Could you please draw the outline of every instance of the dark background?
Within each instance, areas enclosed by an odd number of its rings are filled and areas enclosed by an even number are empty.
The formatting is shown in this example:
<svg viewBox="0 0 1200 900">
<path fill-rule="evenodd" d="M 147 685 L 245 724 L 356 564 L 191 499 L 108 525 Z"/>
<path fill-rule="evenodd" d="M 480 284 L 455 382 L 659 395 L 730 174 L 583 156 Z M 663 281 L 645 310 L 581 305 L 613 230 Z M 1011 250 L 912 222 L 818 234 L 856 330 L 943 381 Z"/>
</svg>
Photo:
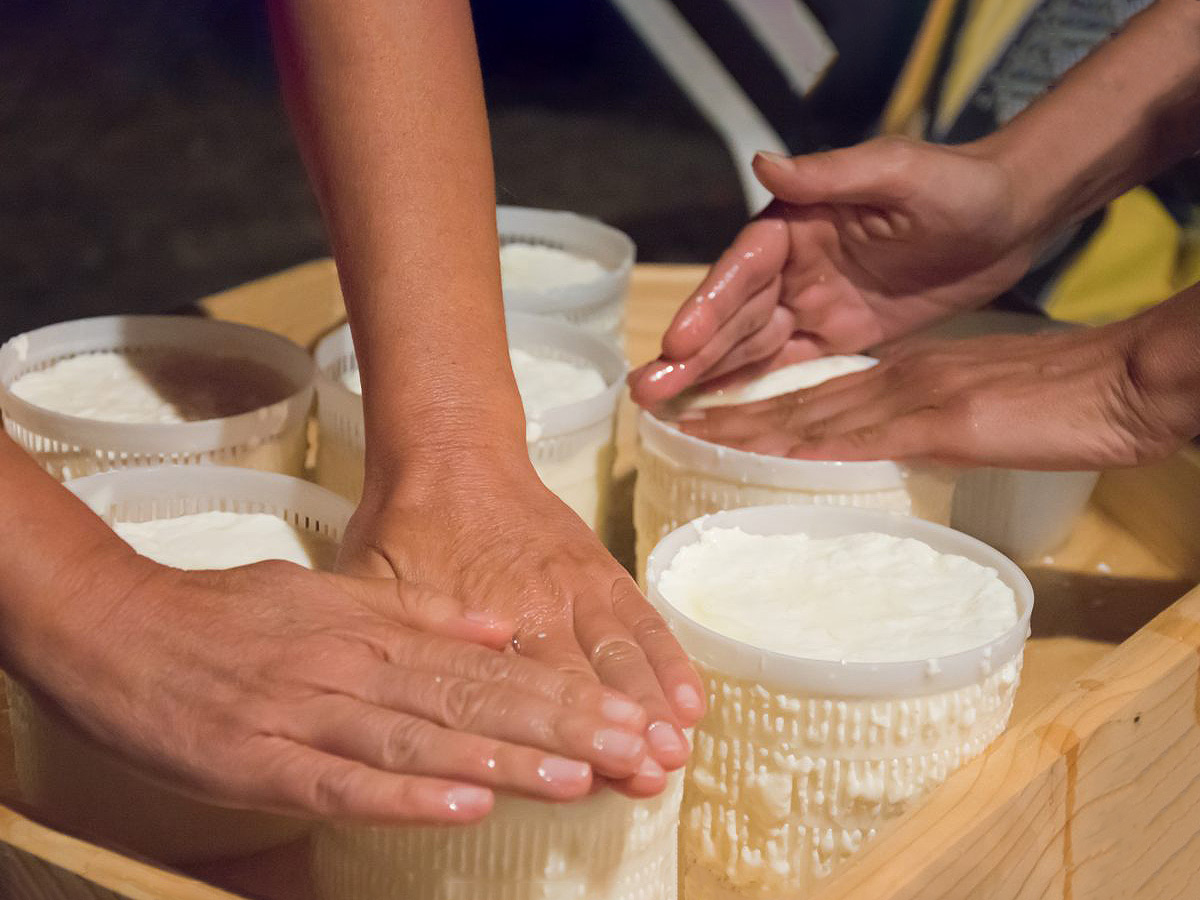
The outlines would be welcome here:
<svg viewBox="0 0 1200 900">
<path fill-rule="evenodd" d="M 279 103 L 263 4 L 249 0 L 3 0 L 0 17 L 0 338 L 51 321 L 96 313 L 169 310 L 203 295 L 326 253 L 323 231 Z M 718 254 L 746 217 L 733 166 L 722 144 L 604 0 L 479 0 L 474 4 L 492 124 L 499 198 L 502 202 L 574 210 L 603 218 L 633 235 L 642 260 L 704 262 Z M 679 0 L 686 13 L 711 41 L 796 151 L 855 141 L 874 123 L 924 6 L 924 0 L 819 0 L 810 4 L 841 49 L 843 58 L 808 104 L 789 94 L 763 54 L 739 30 L 720 0 Z"/>
</svg>

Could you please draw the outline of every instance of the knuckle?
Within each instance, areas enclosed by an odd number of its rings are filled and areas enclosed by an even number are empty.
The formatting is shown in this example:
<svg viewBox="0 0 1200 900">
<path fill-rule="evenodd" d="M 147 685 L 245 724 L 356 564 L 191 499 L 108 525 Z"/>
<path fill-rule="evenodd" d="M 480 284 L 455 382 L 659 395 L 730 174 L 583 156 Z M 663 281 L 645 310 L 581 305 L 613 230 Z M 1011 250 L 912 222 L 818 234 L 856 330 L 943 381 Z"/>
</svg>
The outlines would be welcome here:
<svg viewBox="0 0 1200 900">
<path fill-rule="evenodd" d="M 301 801 L 304 806 L 323 817 L 335 817 L 350 806 L 356 770 L 351 766 L 343 765 L 330 765 L 316 770 L 304 785 Z"/>
<path fill-rule="evenodd" d="M 398 717 L 387 729 L 381 749 L 381 761 L 384 768 L 394 772 L 406 772 L 414 770 L 422 758 L 429 744 L 431 728 L 426 722 L 410 717 Z"/>
<path fill-rule="evenodd" d="M 600 641 L 593 649 L 591 655 L 591 660 L 597 668 L 621 668 L 644 659 L 644 653 L 633 641 L 620 637 L 609 637 Z"/>
<path fill-rule="evenodd" d="M 480 719 L 486 704 L 484 692 L 478 683 L 457 679 L 444 683 L 437 705 L 440 718 L 445 726 L 457 730 L 465 730 Z"/>
</svg>

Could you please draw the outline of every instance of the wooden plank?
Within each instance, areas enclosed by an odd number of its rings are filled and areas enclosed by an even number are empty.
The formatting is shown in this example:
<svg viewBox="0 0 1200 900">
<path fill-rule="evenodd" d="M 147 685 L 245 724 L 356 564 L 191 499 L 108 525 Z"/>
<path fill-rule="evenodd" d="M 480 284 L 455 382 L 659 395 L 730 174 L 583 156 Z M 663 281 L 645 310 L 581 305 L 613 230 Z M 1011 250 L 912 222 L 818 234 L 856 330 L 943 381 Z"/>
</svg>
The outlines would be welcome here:
<svg viewBox="0 0 1200 900">
<path fill-rule="evenodd" d="M 1193 445 L 1163 463 L 1139 469 L 1105 472 L 1097 487 L 1095 502 L 1118 521 L 1121 526 L 1148 541 L 1172 568 L 1195 581 L 1200 581 L 1200 450 Z M 1128 502 L 1136 496 L 1138 502 Z"/>
<path fill-rule="evenodd" d="M 1195 898 L 1200 879 L 1200 678 L 1200 589 L 1191 593 L 1078 678 L 1058 700 L 1007 733 L 988 752 L 955 775 L 923 804 L 890 828 L 814 900 L 978 900 Z"/>
<path fill-rule="evenodd" d="M 1140 470 L 1101 480 L 1100 505 L 1088 510 L 1068 544 L 1030 571 L 1038 591 L 1038 616 L 1011 730 L 997 746 L 884 836 L 822 897 L 920 898 L 1166 897 L 1195 872 L 1195 779 L 1185 755 L 1195 749 L 1197 640 L 1200 600 L 1194 594 L 1113 653 L 1113 642 L 1122 640 L 1183 592 L 1181 576 L 1196 577 L 1178 562 L 1200 558 L 1200 526 L 1176 536 L 1177 549 L 1161 554 L 1162 522 L 1193 522 L 1200 503 L 1200 482 L 1176 479 L 1169 467 L 1142 482 Z M 54 869 L 47 879 L 77 873 L 125 897 L 173 900 L 231 900 L 234 895 L 58 833 L 0 806 L 0 838 L 31 858 Z M 335 269 L 329 260 L 319 260 L 209 298 L 199 304 L 210 316 L 270 328 L 308 347 L 344 317 Z M 635 364 L 655 357 L 663 327 L 706 272 L 702 266 L 639 266 L 634 270 L 627 327 L 627 352 Z M 296 900 L 300 888 L 244 865 L 202 873 L 239 890 Z M 625 399 L 619 428 L 618 483 L 631 501 L 635 411 Z M 0 796 L 11 796 L 11 747 L 0 732 Z M 1129 864 L 1142 866 L 1144 885 L 1116 872 L 1127 858 L 1112 840 L 1131 840 Z M 1150 798 L 1150 809 L 1134 810 L 1139 792 Z M 280 870 L 298 871 L 282 852 Z"/>
</svg>

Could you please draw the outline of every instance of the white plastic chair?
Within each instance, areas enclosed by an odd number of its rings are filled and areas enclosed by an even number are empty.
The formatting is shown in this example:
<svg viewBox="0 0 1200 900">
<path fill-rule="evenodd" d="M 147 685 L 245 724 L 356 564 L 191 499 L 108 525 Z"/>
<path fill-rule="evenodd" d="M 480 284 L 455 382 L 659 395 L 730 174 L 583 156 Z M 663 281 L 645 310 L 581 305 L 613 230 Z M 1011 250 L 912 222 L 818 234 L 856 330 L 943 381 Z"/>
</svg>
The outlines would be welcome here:
<svg viewBox="0 0 1200 900">
<path fill-rule="evenodd" d="M 714 53 L 669 0 L 612 0 L 613 4 L 723 140 L 734 161 L 749 213 L 757 214 L 772 198 L 754 176 L 751 165 L 757 151 L 789 153 L 782 139 L 726 69 Z M 799 0 L 726 0 L 741 16 L 751 32 L 773 56 L 799 97 L 805 94 L 836 55 L 834 47 Z"/>
</svg>

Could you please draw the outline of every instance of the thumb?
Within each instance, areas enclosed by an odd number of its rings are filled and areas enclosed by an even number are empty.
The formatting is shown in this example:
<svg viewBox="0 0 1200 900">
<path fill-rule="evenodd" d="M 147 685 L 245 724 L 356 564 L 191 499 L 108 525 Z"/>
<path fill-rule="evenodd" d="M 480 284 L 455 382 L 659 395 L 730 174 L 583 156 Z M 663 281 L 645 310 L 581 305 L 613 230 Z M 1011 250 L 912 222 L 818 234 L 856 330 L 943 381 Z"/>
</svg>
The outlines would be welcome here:
<svg viewBox="0 0 1200 900">
<path fill-rule="evenodd" d="M 515 632 L 515 625 L 502 617 L 488 612 L 466 609 L 459 600 L 428 587 L 397 579 L 355 579 L 366 588 L 366 602 L 381 615 L 415 630 L 478 644 L 494 649 L 503 649 L 509 645 Z"/>
<path fill-rule="evenodd" d="M 876 203 L 901 199 L 912 185 L 911 162 L 919 152 L 919 145 L 913 142 L 888 138 L 875 140 L 853 147 L 795 157 L 763 152 L 756 155 L 753 166 L 757 179 L 780 200 L 799 205 L 853 203 Z"/>
</svg>

